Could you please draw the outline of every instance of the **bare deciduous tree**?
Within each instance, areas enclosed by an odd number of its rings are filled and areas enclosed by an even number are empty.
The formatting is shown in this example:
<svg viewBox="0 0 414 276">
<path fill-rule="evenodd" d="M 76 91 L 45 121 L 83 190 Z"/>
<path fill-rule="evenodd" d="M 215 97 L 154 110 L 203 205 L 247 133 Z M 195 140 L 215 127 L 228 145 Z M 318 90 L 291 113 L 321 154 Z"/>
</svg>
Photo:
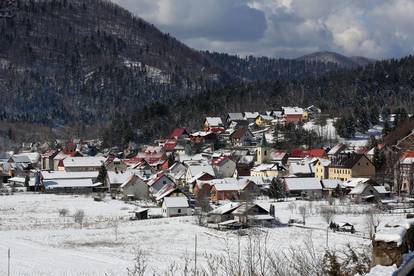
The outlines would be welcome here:
<svg viewBox="0 0 414 276">
<path fill-rule="evenodd" d="M 127 270 L 128 276 L 144 276 L 146 272 L 148 267 L 146 254 L 145 253 L 141 248 L 136 249 L 136 253 L 134 259 L 134 264 L 132 268 L 127 268 Z"/>
<path fill-rule="evenodd" d="M 336 213 L 335 209 L 331 207 L 327 206 L 322 206 L 320 212 L 321 217 L 325 220 L 328 225 L 331 223 Z"/>
<path fill-rule="evenodd" d="M 299 213 L 300 213 L 302 217 L 302 221 L 305 226 L 306 223 L 306 218 L 308 215 L 308 214 L 307 210 L 306 205 L 303 205 L 299 207 Z"/>
<path fill-rule="evenodd" d="M 372 240 L 373 240 L 377 231 L 377 229 L 380 223 L 380 215 L 379 211 L 375 208 L 369 208 L 367 211 L 366 216 L 366 220 L 365 220 L 369 238 Z"/>
<path fill-rule="evenodd" d="M 76 224 L 77 222 L 80 226 L 81 229 L 83 227 L 83 223 L 85 216 L 85 212 L 82 210 L 77 210 L 74 215 L 73 217 Z"/>
</svg>

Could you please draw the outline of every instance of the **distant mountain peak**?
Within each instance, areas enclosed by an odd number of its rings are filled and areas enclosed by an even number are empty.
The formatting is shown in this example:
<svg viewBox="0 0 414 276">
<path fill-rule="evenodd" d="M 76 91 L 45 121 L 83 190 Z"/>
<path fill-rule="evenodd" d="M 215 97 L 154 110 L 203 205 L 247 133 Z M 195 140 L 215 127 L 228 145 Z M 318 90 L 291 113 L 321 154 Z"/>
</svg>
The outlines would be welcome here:
<svg viewBox="0 0 414 276">
<path fill-rule="evenodd" d="M 301 60 L 311 62 L 332 63 L 336 64 L 340 67 L 345 68 L 355 68 L 361 66 L 365 66 L 376 61 L 374 60 L 360 56 L 348 57 L 335 52 L 325 51 L 319 51 L 299 57 L 298 60 Z"/>
</svg>

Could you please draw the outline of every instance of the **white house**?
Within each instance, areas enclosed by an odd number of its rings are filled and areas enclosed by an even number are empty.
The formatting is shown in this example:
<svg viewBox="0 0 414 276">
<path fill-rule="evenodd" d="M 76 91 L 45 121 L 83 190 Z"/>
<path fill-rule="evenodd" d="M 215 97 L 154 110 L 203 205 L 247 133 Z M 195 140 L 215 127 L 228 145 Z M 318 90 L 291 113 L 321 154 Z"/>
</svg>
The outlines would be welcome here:
<svg viewBox="0 0 414 276">
<path fill-rule="evenodd" d="M 122 194 L 124 198 L 139 199 L 141 200 L 150 198 L 149 197 L 149 188 L 147 184 L 138 176 L 134 174 L 133 173 L 120 187 L 120 191 Z"/>
<path fill-rule="evenodd" d="M 285 190 L 289 196 L 308 196 L 314 198 L 318 198 L 322 197 L 322 186 L 320 180 L 315 178 L 299 178 L 294 177 L 290 178 L 285 178 L 284 181 L 285 186 Z"/>
<path fill-rule="evenodd" d="M 212 162 L 213 167 L 216 177 L 221 178 L 231 177 L 234 175 L 236 168 L 236 162 L 235 162 L 229 158 L 224 156 L 223 156 L 216 159 Z"/>
<path fill-rule="evenodd" d="M 63 160 L 63 163 L 65 171 L 99 171 L 101 167 L 107 159 L 104 157 L 68 157 Z"/>
<path fill-rule="evenodd" d="M 191 214 L 191 210 L 188 203 L 188 199 L 185 197 L 165 197 L 162 206 L 162 213 L 164 217 L 186 216 Z"/>
</svg>

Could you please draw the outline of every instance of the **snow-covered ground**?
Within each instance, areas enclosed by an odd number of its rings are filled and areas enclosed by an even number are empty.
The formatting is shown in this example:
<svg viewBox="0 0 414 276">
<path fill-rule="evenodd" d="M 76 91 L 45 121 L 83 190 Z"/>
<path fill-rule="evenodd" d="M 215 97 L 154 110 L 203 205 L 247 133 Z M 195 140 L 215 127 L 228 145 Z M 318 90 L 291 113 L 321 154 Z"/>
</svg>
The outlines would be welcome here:
<svg viewBox="0 0 414 276">
<path fill-rule="evenodd" d="M 200 262 L 202 266 L 204 253 L 221 255 L 228 244 L 235 251 L 240 238 L 241 247 L 246 245 L 248 237 L 244 236 L 240 237 L 233 232 L 225 232 L 198 226 L 194 217 L 167 218 L 138 221 L 128 221 L 136 206 L 113 200 L 95 202 L 92 197 L 61 195 L 31 194 L 16 194 L 12 196 L 4 196 L 0 198 L 0 275 L 7 275 L 7 249 L 11 249 L 11 275 L 127 275 L 127 269 L 133 265 L 133 259 L 138 248 L 145 252 L 150 270 L 161 272 L 166 271 L 172 262 L 180 263 L 187 256 L 192 258 L 194 250 L 194 242 L 196 235 Z M 307 241 L 311 240 L 317 250 L 321 252 L 325 249 L 327 223 L 317 214 L 321 204 L 327 203 L 295 201 L 295 202 L 274 202 L 277 215 L 284 224 L 291 218 L 302 218 L 299 214 L 299 206 L 306 205 L 309 212 L 306 222 L 306 228 L 288 226 L 261 230 L 268 233 L 267 247 L 278 251 L 301 247 Z M 355 235 L 329 232 L 328 240 L 330 249 L 339 249 L 348 245 L 361 248 L 371 242 L 364 237 L 365 225 L 364 215 L 356 214 L 365 208 L 344 204 L 336 207 L 347 214 L 335 216 L 334 221 L 354 223 L 357 232 Z M 84 210 L 85 216 L 83 228 L 76 224 L 71 216 L 77 210 Z M 382 222 L 401 219 L 400 215 L 381 217 Z M 66 208 L 71 213 L 65 217 L 59 217 L 58 209 Z M 150 213 L 159 214 L 159 208 L 151 208 Z M 260 204 L 269 205 L 269 201 L 260 201 Z"/>
</svg>

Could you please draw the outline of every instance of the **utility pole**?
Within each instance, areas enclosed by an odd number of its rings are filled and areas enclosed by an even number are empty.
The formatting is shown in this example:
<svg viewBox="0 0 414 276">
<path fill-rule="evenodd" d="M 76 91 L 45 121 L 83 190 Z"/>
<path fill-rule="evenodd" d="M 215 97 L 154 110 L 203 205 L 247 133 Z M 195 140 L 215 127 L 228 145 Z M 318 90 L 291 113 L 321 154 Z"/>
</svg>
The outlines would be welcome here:
<svg viewBox="0 0 414 276">
<path fill-rule="evenodd" d="M 198 275 L 197 274 L 197 235 L 195 235 L 195 254 L 194 269 L 194 276 Z"/>
<path fill-rule="evenodd" d="M 10 251 L 10 247 L 8 250 L 8 274 L 6 275 L 10 276 L 10 260 L 11 256 Z"/>
<path fill-rule="evenodd" d="M 328 250 L 328 237 L 329 227 L 328 225 L 326 232 L 326 247 Z"/>
</svg>

